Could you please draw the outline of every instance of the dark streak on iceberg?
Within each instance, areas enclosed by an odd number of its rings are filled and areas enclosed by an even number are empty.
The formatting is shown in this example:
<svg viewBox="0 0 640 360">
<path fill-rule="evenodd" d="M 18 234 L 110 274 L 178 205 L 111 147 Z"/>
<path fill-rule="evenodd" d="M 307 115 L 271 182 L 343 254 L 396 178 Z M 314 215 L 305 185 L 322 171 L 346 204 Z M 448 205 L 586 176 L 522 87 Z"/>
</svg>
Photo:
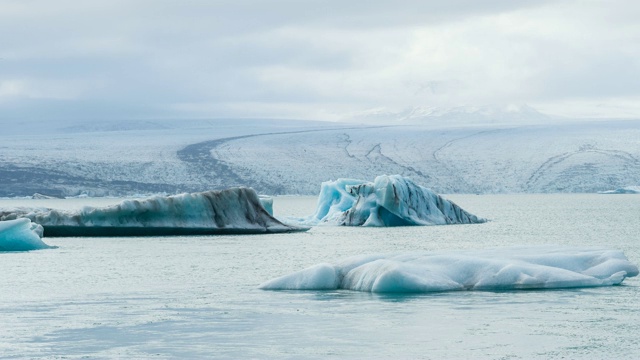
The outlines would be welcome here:
<svg viewBox="0 0 640 360">
<path fill-rule="evenodd" d="M 68 211 L 49 209 L 16 209 L 9 211 L 0 211 L 0 220 L 9 220 L 19 218 L 28 218 L 35 223 L 43 225 L 45 237 L 93 236 L 152 236 L 175 235 L 251 234 L 292 232 L 308 230 L 305 228 L 288 225 L 277 220 L 264 208 L 258 196 L 252 188 L 232 188 L 227 190 L 175 195 L 175 196 L 157 196 L 142 200 L 126 200 L 119 204 L 102 208 L 86 207 L 78 211 Z"/>
</svg>

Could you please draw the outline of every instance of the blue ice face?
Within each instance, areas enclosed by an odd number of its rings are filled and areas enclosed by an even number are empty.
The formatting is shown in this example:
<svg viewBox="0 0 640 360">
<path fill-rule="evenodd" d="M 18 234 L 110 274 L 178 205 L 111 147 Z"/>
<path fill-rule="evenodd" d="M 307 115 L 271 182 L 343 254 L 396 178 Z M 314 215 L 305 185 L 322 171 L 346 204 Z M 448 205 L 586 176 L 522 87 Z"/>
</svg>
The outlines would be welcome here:
<svg viewBox="0 0 640 360">
<path fill-rule="evenodd" d="M 42 232 L 42 227 L 33 223 L 28 219 L 22 218 L 20 219 L 4 221 L 0 222 L 0 252 L 15 251 L 26 251 L 51 248 L 41 240 Z"/>
</svg>

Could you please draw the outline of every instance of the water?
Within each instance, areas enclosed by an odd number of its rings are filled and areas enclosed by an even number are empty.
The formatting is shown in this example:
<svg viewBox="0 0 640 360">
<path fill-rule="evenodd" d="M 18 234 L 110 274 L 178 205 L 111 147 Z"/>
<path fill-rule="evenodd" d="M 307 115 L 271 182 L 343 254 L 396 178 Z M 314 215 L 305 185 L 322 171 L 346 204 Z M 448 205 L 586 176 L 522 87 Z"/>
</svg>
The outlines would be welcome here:
<svg viewBox="0 0 640 360">
<path fill-rule="evenodd" d="M 499 292 L 459 292 L 397 296 L 342 291 L 280 292 L 258 290 L 258 283 L 313 265 L 363 253 L 426 250 L 448 250 L 543 244 L 606 246 L 623 250 L 632 262 L 640 265 L 640 196 L 626 195 L 458 195 L 448 197 L 470 212 L 493 220 L 486 224 L 431 227 L 373 228 L 317 227 L 307 233 L 242 236 L 166 237 L 142 238 L 50 238 L 45 241 L 59 249 L 0 255 L 0 358 L 223 358 L 259 358 L 302 359 L 306 358 L 525 359 L 539 358 L 622 359 L 640 358 L 640 281 L 636 278 L 626 279 L 623 286 L 566 290 Z M 274 200 L 276 216 L 312 214 L 314 198 L 280 197 Z M 96 200 L 80 199 L 63 201 L 1 200 L 0 206 L 31 205 L 81 206 Z"/>
</svg>

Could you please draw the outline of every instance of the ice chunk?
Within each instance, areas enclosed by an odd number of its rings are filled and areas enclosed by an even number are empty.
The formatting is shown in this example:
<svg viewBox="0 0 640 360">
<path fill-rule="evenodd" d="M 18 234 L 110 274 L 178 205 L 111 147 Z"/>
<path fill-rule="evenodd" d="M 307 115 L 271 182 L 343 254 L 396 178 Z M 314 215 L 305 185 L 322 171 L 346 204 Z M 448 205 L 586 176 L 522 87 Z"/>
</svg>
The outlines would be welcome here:
<svg viewBox="0 0 640 360">
<path fill-rule="evenodd" d="M 270 215 L 253 189 L 247 188 L 233 188 L 227 190 L 165 196 L 157 196 L 141 200 L 127 200 L 117 205 L 101 208 L 85 207 L 78 211 L 67 211 L 48 209 L 15 209 L 11 211 L 0 211 L 0 220 L 12 219 L 24 217 L 43 226 L 45 236 L 141 236 L 166 235 L 223 234 L 275 233 L 308 230 L 304 228 L 284 224 Z"/>
<path fill-rule="evenodd" d="M 39 193 L 35 193 L 30 197 L 33 199 L 58 199 L 61 197 L 49 196 L 51 195 L 46 195 Z"/>
<path fill-rule="evenodd" d="M 434 193 L 427 188 L 418 185 L 409 179 L 398 175 L 385 175 L 377 177 L 373 183 L 352 179 L 342 179 L 322 183 L 316 213 L 309 218 L 291 219 L 310 226 L 322 223 L 339 225 L 358 226 L 395 226 L 460 224 L 481 223 L 485 220 L 467 212 L 455 204 Z"/>
<path fill-rule="evenodd" d="M 627 187 L 621 188 L 614 190 L 601 191 L 599 194 L 640 194 L 640 186 L 629 186 Z"/>
<path fill-rule="evenodd" d="M 51 248 L 55 248 L 44 243 L 41 239 L 43 231 L 42 227 L 40 225 L 33 223 L 28 219 L 23 218 L 21 219 L 12 220 L 0 222 L 0 252 L 13 251 L 25 251 Z"/>
<path fill-rule="evenodd" d="M 322 264 L 263 283 L 260 288 L 268 290 L 310 290 L 343 289 L 381 293 L 400 293 L 466 290 L 493 290 L 546 289 L 603 286 L 620 284 L 625 278 L 638 275 L 638 268 L 627 260 L 622 251 L 602 248 L 549 247 L 521 247 L 475 251 L 443 252 L 421 252 L 356 256 L 333 264 Z"/>
</svg>

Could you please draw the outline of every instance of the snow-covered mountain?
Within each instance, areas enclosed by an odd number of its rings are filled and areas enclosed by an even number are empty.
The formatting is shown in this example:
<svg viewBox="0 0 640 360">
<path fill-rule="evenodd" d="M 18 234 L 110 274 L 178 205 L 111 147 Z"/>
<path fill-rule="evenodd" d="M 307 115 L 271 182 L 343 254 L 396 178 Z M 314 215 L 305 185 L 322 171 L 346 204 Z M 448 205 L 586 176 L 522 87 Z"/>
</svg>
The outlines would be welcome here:
<svg viewBox="0 0 640 360">
<path fill-rule="evenodd" d="M 527 105 L 520 105 L 510 104 L 508 105 L 464 106 L 448 107 L 438 107 L 416 106 L 397 111 L 381 108 L 376 108 L 358 112 L 350 113 L 344 116 L 345 120 L 358 123 L 395 125 L 402 124 L 442 126 L 491 124 L 496 125 L 526 125 L 547 123 L 553 121 L 553 117 L 542 113 Z"/>
<path fill-rule="evenodd" d="M 83 132 L 65 130 L 46 133 L 0 134 L 0 197 L 39 194 L 61 196 L 85 194 L 96 196 L 191 192 L 219 189 L 240 185 L 254 187 L 258 192 L 268 194 L 317 194 L 321 182 L 339 178 L 370 179 L 382 174 L 400 174 L 438 193 L 596 192 L 619 188 L 640 183 L 640 120 L 587 122 L 533 125 L 493 125 L 454 127 L 433 126 L 428 124 L 384 126 L 292 121 L 241 120 L 205 122 L 163 122 L 158 126 L 146 125 L 116 129 L 103 124 Z"/>
</svg>

